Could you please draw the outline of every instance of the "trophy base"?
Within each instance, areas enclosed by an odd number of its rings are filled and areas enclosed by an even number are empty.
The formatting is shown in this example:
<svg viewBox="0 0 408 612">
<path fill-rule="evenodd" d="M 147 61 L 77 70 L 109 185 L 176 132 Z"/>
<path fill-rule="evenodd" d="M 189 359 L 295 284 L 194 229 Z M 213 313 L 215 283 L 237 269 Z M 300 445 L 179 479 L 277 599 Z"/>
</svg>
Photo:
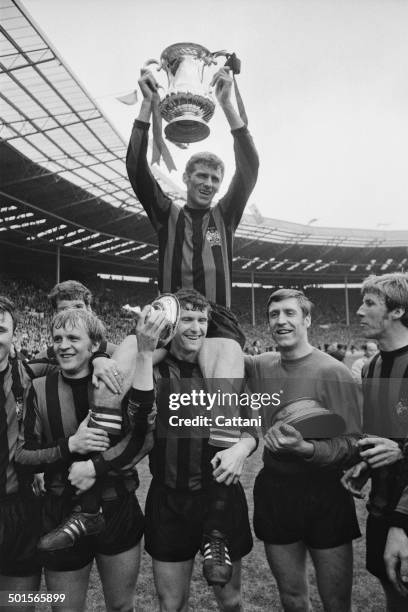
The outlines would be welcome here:
<svg viewBox="0 0 408 612">
<path fill-rule="evenodd" d="M 198 142 L 207 138 L 211 130 L 205 122 L 205 121 L 194 115 L 189 116 L 184 114 L 182 117 L 177 117 L 169 122 L 165 129 L 164 129 L 166 137 L 169 141 L 176 143 L 191 143 Z"/>
</svg>

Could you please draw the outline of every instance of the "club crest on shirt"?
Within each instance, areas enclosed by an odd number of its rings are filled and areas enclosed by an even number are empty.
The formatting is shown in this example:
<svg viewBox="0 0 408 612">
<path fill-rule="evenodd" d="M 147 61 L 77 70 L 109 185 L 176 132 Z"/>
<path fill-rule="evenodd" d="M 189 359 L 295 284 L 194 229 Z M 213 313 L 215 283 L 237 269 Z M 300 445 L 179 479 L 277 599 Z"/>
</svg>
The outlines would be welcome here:
<svg viewBox="0 0 408 612">
<path fill-rule="evenodd" d="M 15 406 L 16 410 L 17 420 L 19 423 L 22 422 L 23 414 L 23 402 L 22 398 L 15 398 Z"/>
<path fill-rule="evenodd" d="M 221 237 L 217 229 L 217 228 L 212 227 L 207 229 L 206 236 L 207 241 L 209 242 L 211 247 L 216 246 L 220 246 L 221 244 Z"/>
<path fill-rule="evenodd" d="M 408 397 L 402 397 L 399 401 L 395 406 L 394 410 L 398 420 L 404 423 L 408 423 Z"/>
</svg>

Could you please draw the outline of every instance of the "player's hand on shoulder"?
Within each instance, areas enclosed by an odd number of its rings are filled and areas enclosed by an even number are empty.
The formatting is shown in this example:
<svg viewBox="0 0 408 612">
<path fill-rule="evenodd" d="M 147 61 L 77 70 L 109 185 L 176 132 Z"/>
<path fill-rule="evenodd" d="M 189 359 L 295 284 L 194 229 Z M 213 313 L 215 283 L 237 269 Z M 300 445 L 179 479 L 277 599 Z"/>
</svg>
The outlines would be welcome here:
<svg viewBox="0 0 408 612">
<path fill-rule="evenodd" d="M 99 388 L 99 382 L 103 382 L 110 391 L 116 394 L 121 394 L 123 389 L 122 386 L 123 382 L 123 378 L 115 361 L 106 357 L 101 356 L 95 358 L 92 363 L 93 367 L 92 383 L 95 388 Z"/>
</svg>

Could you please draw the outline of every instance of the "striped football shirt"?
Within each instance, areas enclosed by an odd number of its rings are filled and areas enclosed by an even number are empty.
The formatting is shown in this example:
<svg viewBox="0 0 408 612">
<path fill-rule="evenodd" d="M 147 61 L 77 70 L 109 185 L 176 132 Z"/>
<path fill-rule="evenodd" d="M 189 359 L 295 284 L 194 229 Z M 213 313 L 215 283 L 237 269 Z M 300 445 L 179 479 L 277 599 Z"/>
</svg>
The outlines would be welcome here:
<svg viewBox="0 0 408 612">
<path fill-rule="evenodd" d="M 233 239 L 249 196 L 256 183 L 258 168 L 258 157 L 251 137 L 246 126 L 233 131 L 236 171 L 226 194 L 214 207 L 202 210 L 191 209 L 187 206 L 181 207 L 164 194 L 151 172 L 146 158 L 149 124 L 136 120 L 134 124 L 127 155 L 127 167 L 129 179 L 136 194 L 144 208 L 158 236 L 159 250 L 159 291 L 164 292 L 175 292 L 182 287 L 195 289 L 217 304 L 230 307 L 231 299 Z"/>
<path fill-rule="evenodd" d="M 19 469 L 22 473 L 45 472 L 46 490 L 61 496 L 70 486 L 68 479 L 68 467 L 74 461 L 83 460 L 84 456 L 70 453 L 68 443 L 69 437 L 75 434 L 81 421 L 87 416 L 91 403 L 92 393 L 91 376 L 78 379 L 67 379 L 58 371 L 34 381 L 26 399 L 24 417 L 16 458 Z M 117 497 L 124 488 L 130 491 L 136 489 L 138 484 L 137 473 L 130 475 L 110 474 L 110 470 L 117 470 L 131 463 L 139 449 L 139 440 L 137 430 L 124 433 L 121 441 L 101 454 L 102 460 L 94 465 L 98 475 L 109 473 L 104 479 L 103 499 L 111 499 Z"/>
<path fill-rule="evenodd" d="M 362 374 L 364 402 L 363 416 L 364 424 L 364 431 L 368 434 L 394 439 L 403 447 L 407 448 L 408 444 L 408 345 L 394 351 L 380 351 L 364 366 Z M 403 527 L 408 530 L 408 457 L 406 452 L 404 459 L 390 466 L 377 469 L 372 471 L 372 489 L 368 506 L 371 513 L 377 515 L 384 515 L 388 517 L 392 525 Z"/>
<path fill-rule="evenodd" d="M 26 370 L 23 362 L 14 358 L 0 374 L 0 499 L 10 494 L 18 492 L 18 479 L 15 464 L 15 456 L 17 445 L 20 424 L 22 419 L 23 409 L 23 397 L 30 383 L 30 378 Z"/>
<path fill-rule="evenodd" d="M 224 448 L 209 444 L 210 426 L 201 420 L 194 425 L 171 426 L 169 419 L 173 416 L 189 419 L 211 417 L 211 413 L 204 406 L 190 404 L 185 406 L 181 406 L 177 411 L 172 409 L 170 405 L 170 394 L 178 394 L 205 391 L 205 385 L 200 368 L 197 363 L 192 363 L 179 360 L 170 353 L 166 358 L 155 367 L 154 377 L 155 381 L 157 413 L 154 434 L 154 445 L 150 455 L 150 467 L 154 479 L 167 486 L 174 489 L 193 490 L 199 490 L 207 485 L 212 478 L 212 467 L 210 462 L 215 453 Z M 256 431 L 252 428 L 242 428 L 256 439 Z"/>
<path fill-rule="evenodd" d="M 157 406 L 156 426 L 154 432 L 154 445 L 150 455 L 150 466 L 153 478 L 165 485 L 175 489 L 201 490 L 204 482 L 210 479 L 210 454 L 211 450 L 208 444 L 209 432 L 209 427 L 194 428 L 190 427 L 172 428 L 169 423 L 170 416 L 175 413 L 170 409 L 169 400 L 169 394 L 174 393 L 189 392 L 193 389 L 198 390 L 204 388 L 202 374 L 197 364 L 178 360 L 169 354 L 165 359 L 155 367 L 156 402 Z M 200 414 L 193 406 L 188 406 L 183 409 L 183 416 L 192 418 Z"/>
</svg>

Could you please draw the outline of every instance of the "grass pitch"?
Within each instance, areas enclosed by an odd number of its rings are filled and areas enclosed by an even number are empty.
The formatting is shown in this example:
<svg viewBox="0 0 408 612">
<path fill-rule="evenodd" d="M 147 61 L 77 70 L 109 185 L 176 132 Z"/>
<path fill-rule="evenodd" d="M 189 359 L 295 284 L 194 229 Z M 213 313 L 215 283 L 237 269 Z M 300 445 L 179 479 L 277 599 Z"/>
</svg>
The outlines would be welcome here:
<svg viewBox="0 0 408 612">
<path fill-rule="evenodd" d="M 245 612 L 277 612 L 281 609 L 277 588 L 266 561 L 262 543 L 254 538 L 254 549 L 243 561 L 242 584 L 244 607 Z M 385 612 L 385 603 L 378 581 L 368 574 L 365 568 L 365 545 L 363 537 L 354 543 L 354 565 L 353 612 Z M 140 612 L 155 612 L 159 610 L 155 594 L 150 557 L 143 551 L 141 566 L 135 597 L 135 611 Z M 212 589 L 208 587 L 202 576 L 201 557 L 197 556 L 191 588 L 190 609 L 194 612 L 210 612 L 218 609 L 212 594 Z M 251 520 L 253 511 L 252 489 L 254 480 L 262 465 L 261 449 L 259 449 L 247 462 L 245 472 L 241 480 L 246 493 Z M 92 570 L 87 600 L 87 612 L 105 612 L 105 607 L 101 584 L 95 566 Z M 140 485 L 138 497 L 143 509 L 149 484 L 151 479 L 146 458 L 139 466 Z M 311 590 L 311 600 L 314 612 L 323 610 L 318 596 L 312 563 L 309 567 Z M 366 512 L 364 502 L 357 499 L 357 510 L 361 529 L 364 533 Z M 38 611 L 43 612 L 50 609 L 42 605 Z"/>
</svg>

